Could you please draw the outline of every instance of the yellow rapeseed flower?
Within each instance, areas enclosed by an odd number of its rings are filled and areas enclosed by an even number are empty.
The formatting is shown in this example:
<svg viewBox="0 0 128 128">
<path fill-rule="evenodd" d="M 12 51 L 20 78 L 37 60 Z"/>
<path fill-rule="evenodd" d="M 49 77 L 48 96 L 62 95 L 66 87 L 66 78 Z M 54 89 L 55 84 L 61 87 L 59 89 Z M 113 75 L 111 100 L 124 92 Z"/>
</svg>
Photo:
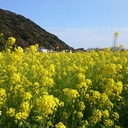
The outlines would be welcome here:
<svg viewBox="0 0 128 128">
<path fill-rule="evenodd" d="M 31 45 L 28 49 L 27 47 L 27 52 L 37 52 L 37 45 Z"/>
<path fill-rule="evenodd" d="M 109 112 L 106 108 L 106 110 L 102 111 L 102 114 L 104 118 L 108 118 L 109 116 Z"/>
<path fill-rule="evenodd" d="M 20 82 L 21 78 L 20 77 L 20 73 L 13 73 L 11 77 L 10 78 L 11 82 L 14 84 L 15 84 L 19 82 Z"/>
<path fill-rule="evenodd" d="M 117 112 L 113 112 L 112 116 L 114 120 L 118 120 L 119 118 L 119 114 Z"/>
<path fill-rule="evenodd" d="M 14 117 L 15 115 L 15 108 L 9 108 L 8 112 L 7 110 L 7 115 L 11 116 L 9 117 Z"/>
<path fill-rule="evenodd" d="M 7 97 L 6 92 L 6 90 L 2 88 L 0 88 L 0 106 L 5 102 Z"/>
<path fill-rule="evenodd" d="M 104 121 L 104 125 L 107 127 L 112 127 L 114 124 L 113 120 L 107 119 L 105 120 Z"/>
<path fill-rule="evenodd" d="M 68 113 L 64 111 L 63 113 L 63 117 L 66 119 L 68 119 L 69 115 Z"/>
<path fill-rule="evenodd" d="M 7 41 L 8 44 L 11 45 L 15 44 L 16 40 L 14 37 L 9 37 Z"/>
<path fill-rule="evenodd" d="M 25 92 L 23 95 L 23 100 L 30 100 L 32 98 L 32 94 L 29 92 Z"/>
<path fill-rule="evenodd" d="M 79 73 L 77 76 L 78 80 L 81 82 L 85 80 L 85 75 L 83 73 Z"/>
<path fill-rule="evenodd" d="M 85 105 L 83 101 L 80 101 L 78 104 L 79 109 L 82 111 L 85 109 Z"/>
<path fill-rule="evenodd" d="M 77 88 L 81 91 L 82 89 L 85 93 L 86 92 L 88 87 L 86 83 L 87 82 L 80 82 L 77 86 Z"/>
<path fill-rule="evenodd" d="M 117 33 L 116 31 L 114 34 L 115 37 L 118 37 L 119 35 L 118 31 Z"/>
<path fill-rule="evenodd" d="M 123 49 L 125 47 L 123 46 L 125 45 L 121 44 L 120 43 L 119 48 Z"/>
<path fill-rule="evenodd" d="M 78 113 L 77 111 L 77 116 L 78 118 L 82 118 L 83 117 L 83 113 L 79 111 Z"/>
<path fill-rule="evenodd" d="M 53 127 L 53 125 L 51 121 L 48 121 L 47 124 L 48 126 Z"/>
<path fill-rule="evenodd" d="M 2 111 L 0 111 L 0 117 L 2 115 Z"/>
<path fill-rule="evenodd" d="M 18 46 L 18 47 L 14 49 L 16 53 L 20 54 L 24 52 L 22 47 Z"/>
<path fill-rule="evenodd" d="M 0 36 L 4 36 L 4 34 L 2 33 L 0 33 Z"/>
<path fill-rule="evenodd" d="M 102 112 L 98 109 L 94 109 L 91 117 L 90 116 L 90 121 L 94 126 L 97 122 L 101 121 L 102 117 Z"/>
<path fill-rule="evenodd" d="M 38 100 L 37 98 L 37 103 L 38 111 L 42 113 L 42 115 L 43 113 L 45 117 L 46 116 L 53 113 L 54 110 L 58 107 L 59 103 L 59 99 L 53 96 L 54 95 L 47 95 L 49 94 L 41 96 Z"/>
<path fill-rule="evenodd" d="M 20 110 L 23 112 L 30 112 L 31 108 L 29 101 L 24 101 L 26 102 L 22 102 L 20 105 Z"/>
<path fill-rule="evenodd" d="M 122 127 L 116 125 L 113 127 L 117 128 L 121 128 Z"/>
<path fill-rule="evenodd" d="M 54 128 L 66 128 L 66 126 L 61 122 L 60 122 L 54 126 L 56 127 Z"/>
<path fill-rule="evenodd" d="M 74 99 L 78 97 L 79 97 L 79 95 L 78 91 L 74 89 L 64 88 L 63 90 L 64 94 L 68 96 L 69 99 Z"/>
<path fill-rule="evenodd" d="M 22 113 L 20 112 L 18 113 L 16 113 L 15 118 L 17 120 L 21 120 L 22 118 Z"/>
<path fill-rule="evenodd" d="M 36 116 L 36 121 L 38 121 L 38 122 L 42 120 L 44 118 L 41 116 Z"/>
<path fill-rule="evenodd" d="M 82 124 L 83 124 L 82 128 L 86 128 L 89 124 L 87 120 L 82 120 Z"/>
<path fill-rule="evenodd" d="M 104 50 L 105 52 L 109 52 L 110 50 L 110 48 L 109 47 L 105 47 Z"/>
</svg>

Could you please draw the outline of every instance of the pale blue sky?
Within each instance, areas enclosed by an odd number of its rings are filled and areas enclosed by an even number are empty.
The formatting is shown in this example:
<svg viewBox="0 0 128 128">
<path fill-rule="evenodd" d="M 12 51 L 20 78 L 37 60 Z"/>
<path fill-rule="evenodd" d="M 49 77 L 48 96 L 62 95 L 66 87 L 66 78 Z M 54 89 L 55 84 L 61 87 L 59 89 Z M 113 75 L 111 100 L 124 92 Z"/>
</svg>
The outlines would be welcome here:
<svg viewBox="0 0 128 128">
<path fill-rule="evenodd" d="M 0 0 L 0 8 L 2 9 L 11 11 L 17 13 L 15 14 L 20 14 L 27 18 L 28 18 L 50 33 L 54 34 L 70 46 L 76 48 L 84 48 L 86 49 L 91 47 L 92 48 L 98 47 L 101 48 L 107 47 L 111 47 L 113 42 L 113 36 L 115 32 L 119 32 L 120 36 L 118 38 L 117 43 L 118 45 L 123 44 L 124 44 L 125 48 L 128 48 L 128 0 L 21 0 Z"/>
</svg>

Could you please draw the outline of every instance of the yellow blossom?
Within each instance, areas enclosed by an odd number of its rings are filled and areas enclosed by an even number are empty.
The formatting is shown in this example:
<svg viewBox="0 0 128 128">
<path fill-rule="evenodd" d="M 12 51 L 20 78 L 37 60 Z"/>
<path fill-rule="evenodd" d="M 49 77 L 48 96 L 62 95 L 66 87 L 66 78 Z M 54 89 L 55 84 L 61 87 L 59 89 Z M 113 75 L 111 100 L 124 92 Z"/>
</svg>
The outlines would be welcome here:
<svg viewBox="0 0 128 128">
<path fill-rule="evenodd" d="M 2 115 L 2 111 L 0 111 L 0 117 Z"/>
<path fill-rule="evenodd" d="M 30 112 L 32 105 L 31 107 L 29 101 L 25 101 L 20 104 L 20 109 L 22 112 L 27 111 L 25 112 Z"/>
<path fill-rule="evenodd" d="M 14 84 L 15 84 L 19 82 L 20 82 L 21 78 L 20 77 L 20 73 L 13 73 L 11 77 L 10 78 L 11 82 Z"/>
<path fill-rule="evenodd" d="M 97 122 L 101 121 L 102 117 L 102 112 L 98 109 L 94 110 L 93 109 L 93 113 L 91 117 L 90 118 L 91 123 L 95 125 Z"/>
<path fill-rule="evenodd" d="M 20 112 L 18 113 L 16 113 L 15 118 L 17 120 L 21 120 L 22 118 L 22 113 Z"/>
<path fill-rule="evenodd" d="M 36 116 L 36 121 L 40 121 L 44 118 L 42 116 Z"/>
<path fill-rule="evenodd" d="M 0 106 L 5 102 L 7 98 L 6 91 L 5 89 L 1 88 L 0 89 Z"/>
<path fill-rule="evenodd" d="M 37 104 L 39 112 L 40 112 L 46 116 L 53 113 L 53 112 L 56 108 L 57 106 L 58 108 L 59 102 L 58 98 L 56 98 L 52 95 L 45 95 L 41 96 L 38 100 L 37 98 Z"/>
<path fill-rule="evenodd" d="M 83 101 L 80 101 L 78 104 L 80 110 L 83 111 L 85 109 L 85 105 Z"/>
<path fill-rule="evenodd" d="M 68 96 L 69 99 L 74 99 L 80 96 L 79 95 L 79 94 L 77 90 L 66 88 L 63 89 L 64 94 Z"/>
<path fill-rule="evenodd" d="M 82 118 L 83 117 L 83 113 L 79 111 L 78 113 L 77 111 L 77 114 L 78 118 Z"/>
<path fill-rule="evenodd" d="M 106 127 L 110 127 L 114 125 L 114 124 L 113 120 L 107 119 L 105 121 L 104 119 L 104 124 Z"/>
<path fill-rule="evenodd" d="M 31 45 L 28 49 L 27 47 L 27 52 L 37 52 L 37 45 Z"/>
<path fill-rule="evenodd" d="M 23 53 L 23 49 L 19 46 L 18 47 L 14 49 L 16 53 L 21 54 Z"/>
<path fill-rule="evenodd" d="M 109 112 L 106 108 L 106 110 L 102 111 L 102 114 L 104 118 L 108 118 L 109 116 Z"/>
<path fill-rule="evenodd" d="M 123 46 L 125 45 L 121 44 L 120 43 L 119 48 L 123 49 L 125 47 Z"/>
<path fill-rule="evenodd" d="M 11 116 L 9 117 L 14 117 L 15 115 L 15 108 L 9 108 L 8 112 L 7 110 L 7 115 Z"/>
<path fill-rule="evenodd" d="M 69 114 L 67 112 L 63 112 L 63 116 L 66 120 L 68 118 Z"/>
<path fill-rule="evenodd" d="M 119 35 L 118 31 L 117 33 L 116 31 L 114 34 L 115 37 L 118 37 Z"/>
<path fill-rule="evenodd" d="M 79 81 L 81 81 L 81 82 L 85 80 L 85 75 L 83 73 L 79 73 L 77 76 Z"/>
<path fill-rule="evenodd" d="M 0 33 L 0 36 L 4 36 L 4 34 L 2 33 Z"/>
<path fill-rule="evenodd" d="M 80 91 L 85 92 L 87 91 L 88 87 L 86 83 L 87 82 L 80 82 L 77 86 L 77 87 Z"/>
<path fill-rule="evenodd" d="M 48 120 L 47 125 L 53 127 L 53 125 L 51 121 L 49 121 Z"/>
<path fill-rule="evenodd" d="M 117 112 L 113 112 L 112 115 L 112 116 L 114 120 L 118 120 L 119 118 L 119 114 Z"/>
<path fill-rule="evenodd" d="M 86 120 L 82 120 L 83 127 L 81 128 L 86 128 L 89 124 L 90 123 Z"/>
<path fill-rule="evenodd" d="M 56 127 L 54 128 L 66 128 L 66 126 L 61 122 L 60 122 L 54 126 Z"/>
<path fill-rule="evenodd" d="M 115 125 L 115 128 L 122 128 L 119 126 Z"/>
<path fill-rule="evenodd" d="M 9 37 L 7 41 L 7 43 L 11 45 L 15 44 L 16 40 L 14 37 Z"/>
<path fill-rule="evenodd" d="M 29 92 L 25 92 L 23 95 L 23 100 L 30 100 L 32 98 L 32 94 Z"/>
</svg>

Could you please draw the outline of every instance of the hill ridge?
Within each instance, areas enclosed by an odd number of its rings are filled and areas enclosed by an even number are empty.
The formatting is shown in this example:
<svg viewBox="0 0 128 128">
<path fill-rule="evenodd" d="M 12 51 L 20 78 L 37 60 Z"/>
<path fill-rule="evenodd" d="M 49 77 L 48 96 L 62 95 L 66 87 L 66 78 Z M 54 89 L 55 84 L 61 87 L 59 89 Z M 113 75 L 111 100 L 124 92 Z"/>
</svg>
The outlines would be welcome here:
<svg viewBox="0 0 128 128">
<path fill-rule="evenodd" d="M 26 19 L 23 15 L 17 14 L 8 10 L 6 10 L 0 9 L 0 33 L 2 33 L 6 35 L 7 37 L 11 36 L 15 37 L 17 41 L 16 42 L 17 45 L 23 47 L 29 47 L 30 45 L 39 44 L 39 46 L 43 46 L 45 48 L 55 50 L 56 46 L 59 46 L 60 50 L 65 49 L 74 49 L 68 45 L 57 37 L 56 35 L 52 34 L 41 27 L 35 23 L 31 20 L 27 18 Z"/>
</svg>

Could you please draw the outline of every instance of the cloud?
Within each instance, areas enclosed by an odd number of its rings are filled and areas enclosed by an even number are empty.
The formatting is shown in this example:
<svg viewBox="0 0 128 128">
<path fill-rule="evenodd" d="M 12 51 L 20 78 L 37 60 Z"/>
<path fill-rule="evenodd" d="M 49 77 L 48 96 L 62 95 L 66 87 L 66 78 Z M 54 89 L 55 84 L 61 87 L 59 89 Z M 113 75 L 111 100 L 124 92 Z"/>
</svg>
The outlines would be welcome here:
<svg viewBox="0 0 128 128">
<path fill-rule="evenodd" d="M 74 48 L 82 48 L 86 49 L 91 47 L 92 48 L 97 48 L 95 47 L 101 48 L 108 47 L 112 47 L 113 41 L 114 40 L 113 37 L 115 32 L 119 32 L 120 34 L 117 41 L 117 45 L 124 44 L 125 48 L 128 48 L 127 37 L 128 39 L 128 28 L 114 27 L 105 26 L 105 27 L 96 28 L 92 28 L 88 29 L 89 28 L 58 28 L 50 27 L 45 29 L 51 33 L 55 34 L 59 38 L 65 42 L 65 43 Z"/>
</svg>

